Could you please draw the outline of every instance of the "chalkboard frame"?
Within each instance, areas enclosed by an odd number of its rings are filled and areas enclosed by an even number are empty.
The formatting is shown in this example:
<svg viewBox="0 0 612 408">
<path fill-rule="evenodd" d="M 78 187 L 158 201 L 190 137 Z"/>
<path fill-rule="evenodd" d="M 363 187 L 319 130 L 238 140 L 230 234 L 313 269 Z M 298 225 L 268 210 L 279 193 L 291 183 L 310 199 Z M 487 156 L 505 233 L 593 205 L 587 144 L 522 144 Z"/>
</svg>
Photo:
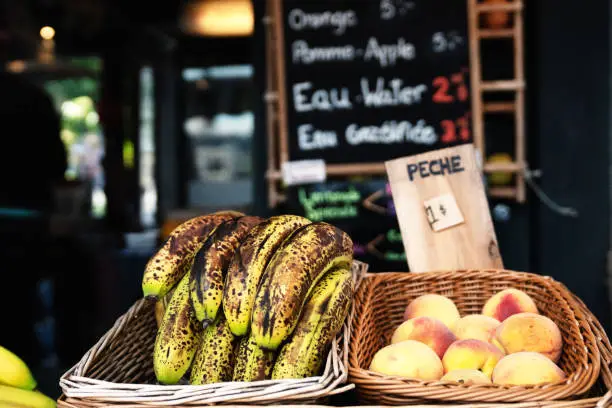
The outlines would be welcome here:
<svg viewBox="0 0 612 408">
<path fill-rule="evenodd" d="M 267 141 L 268 167 L 265 177 L 268 184 L 268 206 L 272 208 L 285 201 L 285 196 L 278 190 L 283 180 L 281 168 L 286 163 L 290 161 L 289 150 L 286 80 L 285 42 L 283 20 L 283 0 L 266 0 L 266 16 L 263 21 L 266 28 L 266 41 L 267 91 L 265 97 L 267 105 Z M 476 0 L 465 0 L 468 16 L 468 47 L 470 70 L 471 130 L 473 134 L 472 141 L 480 152 L 482 158 L 485 159 L 483 122 L 482 79 L 474 70 L 480 70 L 481 60 L 479 41 L 482 39 L 478 22 L 478 15 L 483 12 L 502 11 L 514 12 L 517 21 L 511 35 L 519 42 L 523 39 L 522 11 L 523 7 L 523 0 L 517 0 L 517 5 L 493 4 L 477 4 Z M 525 199 L 525 188 L 522 173 L 525 161 L 524 107 L 522 101 L 524 97 L 520 91 L 518 101 L 514 108 L 517 130 L 515 136 L 517 158 L 511 163 L 484 163 L 483 169 L 485 173 L 501 172 L 516 174 L 515 187 L 491 189 L 487 191 L 490 196 L 499 198 L 512 199 L 522 203 Z M 362 176 L 378 176 L 386 174 L 384 162 L 372 162 L 368 163 L 325 164 L 326 176 L 339 177 Z M 522 43 L 515 48 L 515 80 L 524 80 Z"/>
</svg>

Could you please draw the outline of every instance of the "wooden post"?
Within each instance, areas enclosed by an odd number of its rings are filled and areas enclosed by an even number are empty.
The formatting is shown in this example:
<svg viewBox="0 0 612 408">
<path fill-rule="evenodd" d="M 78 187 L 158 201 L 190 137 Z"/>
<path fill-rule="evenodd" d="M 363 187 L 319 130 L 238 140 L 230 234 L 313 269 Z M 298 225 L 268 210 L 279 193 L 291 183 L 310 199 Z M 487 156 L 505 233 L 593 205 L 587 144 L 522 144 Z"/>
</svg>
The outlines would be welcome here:
<svg viewBox="0 0 612 408">
<path fill-rule="evenodd" d="M 278 100 L 277 106 L 278 112 L 279 158 L 280 163 L 289 162 L 288 131 L 286 107 L 287 101 L 285 78 L 285 61 L 284 42 L 282 12 L 282 0 L 272 0 L 272 12 L 276 51 L 275 60 L 276 58 L 276 68 Z"/>
<path fill-rule="evenodd" d="M 483 106 L 481 87 L 481 71 L 480 48 L 480 41 L 478 29 L 479 25 L 479 15 L 477 11 L 477 0 L 467 0 L 468 16 L 469 49 L 470 57 L 470 76 L 471 90 L 472 112 L 473 138 L 475 146 L 482 152 L 483 161 L 486 161 L 486 149 L 484 137 Z"/>
</svg>

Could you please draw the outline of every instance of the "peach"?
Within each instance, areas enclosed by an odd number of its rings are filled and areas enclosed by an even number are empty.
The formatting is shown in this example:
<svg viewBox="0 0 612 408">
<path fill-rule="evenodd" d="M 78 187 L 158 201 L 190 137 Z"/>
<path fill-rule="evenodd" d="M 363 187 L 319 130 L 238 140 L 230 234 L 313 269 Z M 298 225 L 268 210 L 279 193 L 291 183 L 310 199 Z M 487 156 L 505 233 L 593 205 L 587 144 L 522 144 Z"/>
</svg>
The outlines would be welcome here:
<svg viewBox="0 0 612 408">
<path fill-rule="evenodd" d="M 443 381 L 448 381 L 457 382 L 463 384 L 491 384 L 491 379 L 481 371 L 474 369 L 456 369 L 458 370 L 453 370 L 445 374 L 441 379 Z"/>
<path fill-rule="evenodd" d="M 530 296 L 524 292 L 517 289 L 509 288 L 499 292 L 490 297 L 485 304 L 482 310 L 482 314 L 496 319 L 502 323 L 507 318 L 515 314 L 524 312 L 539 313 L 536 304 Z"/>
<path fill-rule="evenodd" d="M 494 368 L 497 363 L 504 355 L 498 348 L 488 343 L 481 340 L 471 339 L 464 340 L 458 340 L 451 344 L 443 357 L 442 362 L 444 367 L 445 373 L 460 369 L 474 369 L 482 371 L 490 379 Z"/>
<path fill-rule="evenodd" d="M 440 379 L 444 372 L 441 360 L 433 350 L 423 343 L 413 340 L 406 340 L 401 342 L 389 345 L 378 350 L 374 356 L 370 365 L 370 370 L 384 375 L 405 377 L 407 378 L 425 380 L 436 380 Z"/>
<path fill-rule="evenodd" d="M 425 316 L 435 318 L 439 320 L 449 328 L 452 328 L 457 320 L 459 320 L 460 316 L 458 309 L 452 300 L 444 296 L 436 294 L 426 294 L 418 297 L 411 301 L 405 309 L 404 320 L 408 320 L 417 317 Z"/>
<path fill-rule="evenodd" d="M 478 314 L 473 314 L 462 317 L 460 320 L 459 319 L 452 330 L 457 339 L 461 340 L 466 339 L 475 339 L 487 342 L 491 342 L 492 337 L 495 332 L 496 328 L 500 325 L 499 321 L 491 317 Z"/>
<path fill-rule="evenodd" d="M 415 340 L 423 343 L 433 349 L 440 358 L 442 358 L 448 347 L 456 340 L 455 336 L 449 328 L 437 319 L 425 316 L 405 320 L 394 332 L 390 343 L 394 344 L 406 340 Z"/>
<path fill-rule="evenodd" d="M 559 328 L 552 320 L 545 316 L 532 313 L 519 313 L 508 318 L 497 328 L 492 343 L 498 347 L 507 354 L 529 351 L 541 353 L 556 363 L 560 358 L 563 346 L 562 336 Z"/>
<path fill-rule="evenodd" d="M 518 352 L 506 356 L 499 361 L 493 372 L 492 380 L 494 384 L 505 385 L 519 385 L 523 386 L 530 385 L 538 385 L 563 381 L 566 377 L 565 373 L 553 362 L 548 358 L 541 354 L 536 352 Z"/>
</svg>

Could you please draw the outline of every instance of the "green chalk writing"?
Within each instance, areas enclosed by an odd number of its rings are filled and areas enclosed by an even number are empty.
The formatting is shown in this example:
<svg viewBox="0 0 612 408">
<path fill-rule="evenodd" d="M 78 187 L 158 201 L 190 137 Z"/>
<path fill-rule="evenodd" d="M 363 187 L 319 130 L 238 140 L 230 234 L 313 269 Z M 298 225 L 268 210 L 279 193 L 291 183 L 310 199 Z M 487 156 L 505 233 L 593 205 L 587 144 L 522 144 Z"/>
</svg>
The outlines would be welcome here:
<svg viewBox="0 0 612 408">
<path fill-rule="evenodd" d="M 352 186 L 345 190 L 323 191 L 308 191 L 304 188 L 299 188 L 298 193 L 298 198 L 305 211 L 305 216 L 313 221 L 321 221 L 335 219 L 348 219 L 358 217 L 358 205 L 361 201 L 362 197 L 360 192 Z"/>
</svg>

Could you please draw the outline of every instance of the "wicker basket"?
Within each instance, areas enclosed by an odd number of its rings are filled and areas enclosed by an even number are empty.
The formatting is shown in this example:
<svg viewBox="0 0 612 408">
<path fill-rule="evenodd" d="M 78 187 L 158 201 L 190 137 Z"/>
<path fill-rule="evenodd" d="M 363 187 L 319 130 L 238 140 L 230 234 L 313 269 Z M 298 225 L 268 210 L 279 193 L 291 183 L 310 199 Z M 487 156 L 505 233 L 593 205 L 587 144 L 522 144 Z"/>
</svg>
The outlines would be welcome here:
<svg viewBox="0 0 612 408">
<path fill-rule="evenodd" d="M 322 375 L 298 380 L 269 380 L 246 383 L 230 382 L 198 386 L 188 385 L 158 385 L 154 377 L 152 355 L 157 328 L 153 310 L 154 302 L 141 299 L 124 315 L 118 319 L 116 323 L 82 359 L 60 379 L 60 385 L 69 405 L 84 407 L 98 407 L 121 404 L 135 407 L 180 405 L 184 406 L 222 404 L 270 404 L 275 402 L 294 403 L 312 402 L 353 388 L 352 384 L 346 385 L 347 375 L 348 341 L 351 329 L 351 319 L 347 318 L 343 330 L 332 344 Z M 353 273 L 357 286 L 367 269 L 367 265 L 359 262 L 353 262 Z"/>
<path fill-rule="evenodd" d="M 528 273 L 497 270 L 471 270 L 447 272 L 368 274 L 362 282 L 355 299 L 356 308 L 353 318 L 352 336 L 349 345 L 349 378 L 356 386 L 360 401 L 391 405 L 412 404 L 425 401 L 488 402 L 528 402 L 566 399 L 581 395 L 590 390 L 600 374 L 600 354 L 597 341 L 584 308 L 567 289 L 550 278 Z M 367 369 L 376 351 L 389 343 L 393 331 L 402 321 L 405 307 L 413 298 L 426 293 L 438 293 L 451 298 L 456 304 L 462 315 L 480 312 L 485 301 L 496 292 L 509 287 L 521 289 L 533 298 L 542 314 L 552 319 L 560 327 L 565 345 L 559 365 L 567 375 L 566 382 L 537 386 L 461 385 L 452 382 L 434 381 L 425 382 L 398 377 L 383 376 Z"/>
<path fill-rule="evenodd" d="M 604 330 L 599 322 L 579 299 L 575 299 L 582 309 L 577 313 L 583 313 L 588 321 L 597 341 L 600 353 L 601 361 L 601 369 L 598 384 L 591 390 L 591 394 L 596 395 L 574 400 L 525 402 L 515 403 L 473 403 L 467 404 L 455 403 L 451 405 L 450 403 L 438 404 L 430 403 L 426 405 L 412 405 L 411 408 L 447 408 L 451 406 L 454 408 L 594 408 L 606 408 L 612 406 L 612 391 L 607 391 L 612 389 L 612 346 Z M 75 408 L 84 407 L 76 400 L 70 399 L 63 396 L 58 400 L 58 408 Z M 292 406 L 286 405 L 269 406 L 277 408 L 293 408 Z M 127 405 L 121 405 L 122 408 L 127 408 Z M 356 407 L 344 407 L 347 408 L 358 408 Z M 569 292 L 562 292 L 566 294 Z"/>
</svg>

